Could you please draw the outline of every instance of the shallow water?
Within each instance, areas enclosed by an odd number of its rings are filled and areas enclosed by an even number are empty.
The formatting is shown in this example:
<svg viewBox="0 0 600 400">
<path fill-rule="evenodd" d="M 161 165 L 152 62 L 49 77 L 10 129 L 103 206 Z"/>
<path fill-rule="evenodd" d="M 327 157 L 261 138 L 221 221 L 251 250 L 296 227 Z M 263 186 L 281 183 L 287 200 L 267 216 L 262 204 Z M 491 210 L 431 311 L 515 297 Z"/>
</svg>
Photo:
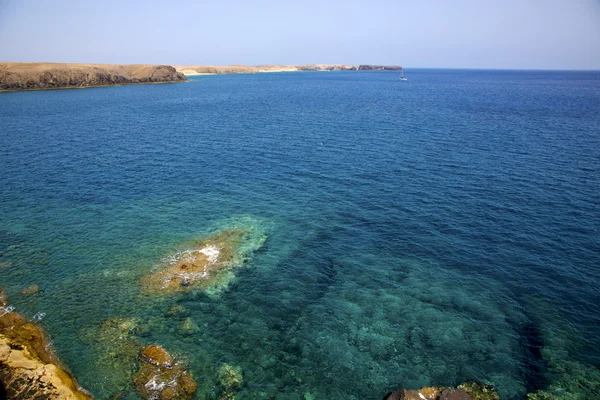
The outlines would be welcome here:
<svg viewBox="0 0 600 400">
<path fill-rule="evenodd" d="M 135 341 L 159 344 L 186 362 L 199 383 L 198 399 L 216 399 L 221 391 L 215 373 L 223 363 L 242 367 L 245 380 L 237 399 L 278 398 L 378 399 L 394 388 L 457 384 L 471 378 L 495 384 L 505 398 L 522 398 L 526 391 L 555 387 L 572 390 L 572 381 L 586 382 L 576 388 L 581 398 L 597 398 L 600 359 L 600 204 L 600 72 L 413 70 L 405 83 L 393 72 L 285 73 L 194 77 L 190 83 L 0 94 L 0 281 L 17 310 L 31 317 L 39 312 L 59 354 L 84 386 L 100 399 L 122 390 L 125 398 L 137 398 L 123 377 L 131 367 L 117 363 L 108 369 L 106 354 L 119 345 L 96 340 L 101 323 L 111 317 L 135 318 L 140 327 L 131 334 Z M 236 279 L 217 297 L 199 291 L 159 297 L 143 294 L 138 280 L 184 245 L 234 223 L 266 233 L 268 240 L 236 273 Z M 19 292 L 37 282 L 42 294 L 28 297 Z M 185 309 L 180 315 L 167 313 L 176 304 Z M 193 330 L 182 328 L 189 317 Z M 567 364 L 569 373 L 555 373 Z"/>
</svg>

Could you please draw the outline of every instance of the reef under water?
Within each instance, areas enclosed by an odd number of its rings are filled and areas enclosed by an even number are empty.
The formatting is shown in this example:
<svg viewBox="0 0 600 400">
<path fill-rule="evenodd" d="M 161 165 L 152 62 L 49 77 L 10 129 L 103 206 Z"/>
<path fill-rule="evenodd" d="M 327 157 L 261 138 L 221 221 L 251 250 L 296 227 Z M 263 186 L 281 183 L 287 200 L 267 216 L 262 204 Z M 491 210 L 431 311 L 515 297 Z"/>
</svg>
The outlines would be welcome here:
<svg viewBox="0 0 600 400">
<path fill-rule="evenodd" d="M 198 289 L 214 296 L 227 287 L 229 283 L 234 277 L 234 269 L 243 266 L 249 256 L 263 245 L 267 237 L 247 227 L 238 226 L 222 230 L 196 243 L 191 247 L 170 256 L 163 260 L 163 265 L 158 266 L 158 271 L 141 279 L 141 283 L 147 293 L 173 293 Z"/>
</svg>

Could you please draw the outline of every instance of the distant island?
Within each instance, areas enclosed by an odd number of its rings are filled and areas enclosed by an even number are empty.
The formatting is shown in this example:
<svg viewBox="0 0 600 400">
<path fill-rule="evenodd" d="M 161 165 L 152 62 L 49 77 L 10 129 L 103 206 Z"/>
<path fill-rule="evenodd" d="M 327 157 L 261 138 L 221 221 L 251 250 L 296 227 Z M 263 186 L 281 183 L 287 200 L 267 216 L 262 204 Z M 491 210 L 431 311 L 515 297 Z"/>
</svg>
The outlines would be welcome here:
<svg viewBox="0 0 600 400">
<path fill-rule="evenodd" d="M 335 71 L 390 70 L 398 71 L 403 70 L 401 66 L 366 65 L 326 64 L 290 65 L 266 65 L 252 66 L 238 65 L 222 66 L 200 65 L 172 66 L 166 65 L 128 64 L 97 64 L 0 62 L 0 92 L 7 91 L 37 90 L 113 86 L 129 84 L 137 84 L 183 82 L 187 80 L 186 76 L 212 74 L 312 71 Z"/>
</svg>

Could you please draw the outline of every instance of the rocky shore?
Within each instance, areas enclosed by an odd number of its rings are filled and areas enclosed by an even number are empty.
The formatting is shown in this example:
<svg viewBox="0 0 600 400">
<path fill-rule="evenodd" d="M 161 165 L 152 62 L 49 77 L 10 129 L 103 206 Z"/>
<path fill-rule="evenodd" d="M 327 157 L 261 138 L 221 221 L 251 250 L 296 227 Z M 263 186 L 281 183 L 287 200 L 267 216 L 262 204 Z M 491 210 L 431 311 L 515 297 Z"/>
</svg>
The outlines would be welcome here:
<svg viewBox="0 0 600 400">
<path fill-rule="evenodd" d="M 40 326 L 29 321 L 22 315 L 13 311 L 7 304 L 7 300 L 0 288 L 0 399 L 51 399 L 82 400 L 92 399 L 92 396 L 79 386 L 74 378 L 61 364 L 49 346 L 49 339 Z"/>
<path fill-rule="evenodd" d="M 344 64 L 305 64 L 303 65 L 267 65 L 249 66 L 241 65 L 219 66 L 194 65 L 176 66 L 176 70 L 186 75 L 217 74 L 251 73 L 266 72 L 285 72 L 308 71 L 345 71 L 368 70 L 392 70 L 396 71 L 403 70 L 401 66 L 364 65 L 355 66 Z"/>
<path fill-rule="evenodd" d="M 29 63 L 5 62 L 0 64 L 0 91 L 10 91 L 72 88 L 95 87 L 134 84 L 174 82 L 181 82 L 186 81 L 185 75 L 177 71 L 174 67 L 167 65 L 152 65 L 136 64 L 128 65 L 94 64 L 41 63 Z"/>
</svg>

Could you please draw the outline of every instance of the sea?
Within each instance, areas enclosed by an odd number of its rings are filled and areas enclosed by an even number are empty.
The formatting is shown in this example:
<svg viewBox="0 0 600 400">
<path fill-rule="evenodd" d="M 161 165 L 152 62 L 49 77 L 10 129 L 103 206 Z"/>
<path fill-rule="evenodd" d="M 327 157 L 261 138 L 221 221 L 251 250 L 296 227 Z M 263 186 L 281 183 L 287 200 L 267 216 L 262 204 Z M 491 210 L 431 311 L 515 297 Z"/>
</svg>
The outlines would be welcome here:
<svg viewBox="0 0 600 400">
<path fill-rule="evenodd" d="M 0 283 L 15 310 L 40 323 L 51 338 L 55 352 L 83 386 L 99 399 L 139 399 L 130 377 L 136 372 L 138 345 L 160 344 L 186 368 L 198 383 L 197 399 L 216 399 L 224 395 L 223 366 L 239 372 L 244 380 L 234 388 L 237 400 L 248 399 L 380 399 L 393 390 L 449 385 L 475 380 L 495 386 L 504 400 L 521 399 L 538 389 L 565 399 L 600 399 L 600 71 L 535 71 L 406 69 L 404 82 L 394 71 L 293 72 L 190 77 L 186 83 L 7 93 L 0 93 Z M 192 243 L 230 226 L 245 227 L 267 238 L 259 249 L 246 258 L 227 287 L 216 294 L 196 289 L 163 296 L 144 293 L 139 281 L 166 259 Z M 35 283 L 40 289 L 36 295 L 21 292 Z"/>
</svg>

